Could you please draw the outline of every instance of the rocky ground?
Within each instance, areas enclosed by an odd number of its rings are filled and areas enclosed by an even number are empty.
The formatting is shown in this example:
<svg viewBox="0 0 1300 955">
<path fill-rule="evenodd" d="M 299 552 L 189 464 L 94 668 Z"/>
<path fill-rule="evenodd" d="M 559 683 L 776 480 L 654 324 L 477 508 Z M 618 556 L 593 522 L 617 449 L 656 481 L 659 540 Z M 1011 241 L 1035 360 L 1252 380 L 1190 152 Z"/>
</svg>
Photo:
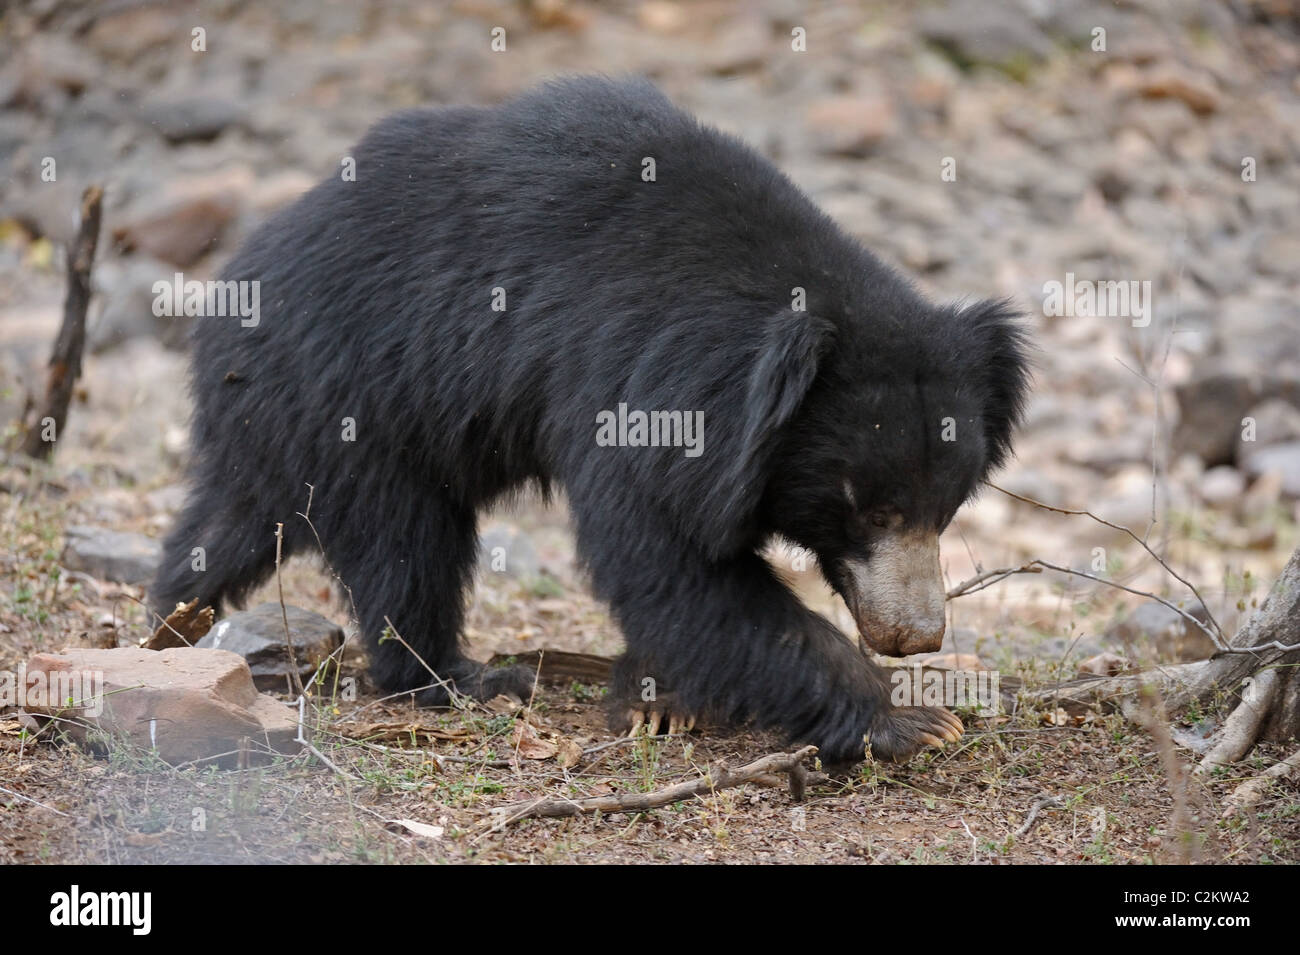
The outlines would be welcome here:
<svg viewBox="0 0 1300 955">
<path fill-rule="evenodd" d="M 153 557 L 141 538 L 103 539 L 104 530 L 158 538 L 177 509 L 186 454 L 183 327 L 151 314 L 152 284 L 175 273 L 206 279 L 265 216 L 335 169 L 361 131 L 387 111 L 419 103 L 490 103 L 560 71 L 645 72 L 682 105 L 761 148 L 834 217 L 938 299 L 1007 295 L 1026 311 L 1038 344 L 1036 391 L 1014 464 L 996 480 L 1006 491 L 1130 527 L 1201 591 L 1205 608 L 1122 531 L 989 490 L 961 512 L 942 544 L 950 582 L 1038 557 L 1208 612 L 1230 633 L 1300 541 L 1300 12 L 1289 0 L 1159 4 L 972 0 L 931 4 L 756 2 L 463 2 L 448 4 L 69 3 L 39 0 L 0 14 L 0 418 L 17 422 L 59 325 L 65 252 L 83 187 L 106 186 L 105 216 L 83 381 L 52 465 L 33 471 L 14 457 L 0 475 L 0 668 L 55 647 L 129 645 L 147 635 L 137 582 Z M 818 789 L 803 817 L 781 790 L 735 791 L 642 816 L 527 823 L 490 833 L 491 807 L 538 794 L 637 791 L 685 778 L 717 759 L 743 763 L 782 741 L 728 734 L 592 751 L 565 766 L 563 754 L 606 742 L 596 687 L 544 687 L 530 718 L 511 711 L 426 715 L 373 699 L 329 700 L 321 724 L 341 773 L 304 759 L 215 777 L 110 747 L 109 758 L 26 738 L 21 724 L 0 714 L 0 860 L 120 861 L 308 859 L 1143 861 L 1190 857 L 1244 861 L 1295 860 L 1300 797 L 1282 786 L 1248 827 L 1214 822 L 1229 777 L 1197 783 L 1195 821 L 1174 826 L 1168 755 L 1115 715 L 1080 723 L 1037 711 L 970 723 L 969 745 L 901 767 L 872 767 Z M 1212 649 L 1198 631 L 1140 596 L 1060 573 L 1018 576 L 951 602 L 947 649 L 1033 682 L 1073 675 L 1081 662 L 1109 650 L 1139 663 L 1199 658 Z M 481 658 L 545 648 L 616 654 L 621 639 L 577 569 L 563 509 L 527 500 L 484 521 L 509 556 L 503 573 L 485 565 L 468 625 L 471 650 Z M 1135 282 L 1142 295 L 1121 315 L 1054 308 L 1049 283 Z M 327 571 L 306 561 L 284 569 L 286 600 L 351 628 Z M 813 604 L 848 626 L 847 611 L 783 550 L 771 555 Z M 1064 797 L 1028 837 L 1013 837 L 1041 792 Z M 406 749 L 394 731 L 457 760 L 441 766 Z M 187 820 L 202 805 L 219 821 L 200 839 Z M 407 817 L 442 827 L 436 839 L 391 825 Z M 506 51 L 491 50 L 494 26 L 506 28 Z M 1248 776 L 1283 751 L 1263 749 Z M 548 744 L 520 758 L 532 733 Z"/>
</svg>

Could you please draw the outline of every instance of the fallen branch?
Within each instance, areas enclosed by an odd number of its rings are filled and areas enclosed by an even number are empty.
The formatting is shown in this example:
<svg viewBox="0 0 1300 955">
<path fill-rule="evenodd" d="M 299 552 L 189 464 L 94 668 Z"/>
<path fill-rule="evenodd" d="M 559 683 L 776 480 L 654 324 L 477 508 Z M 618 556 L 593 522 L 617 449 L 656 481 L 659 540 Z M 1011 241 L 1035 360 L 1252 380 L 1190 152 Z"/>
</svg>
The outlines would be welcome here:
<svg viewBox="0 0 1300 955">
<path fill-rule="evenodd" d="M 1258 737 L 1260 728 L 1271 710 L 1278 695 L 1282 682 L 1276 669 L 1264 669 L 1248 679 L 1240 703 L 1225 721 L 1216 738 L 1200 763 L 1194 771 L 1194 775 L 1203 775 L 1217 768 L 1237 761 L 1253 747 Z"/>
<path fill-rule="evenodd" d="M 1026 835 L 1033 827 L 1041 811 L 1047 808 L 1064 808 L 1064 803 L 1058 796 L 1043 795 L 1038 798 L 1031 807 L 1025 821 L 1019 829 L 1013 834 L 1013 838 L 1018 840 Z"/>
<path fill-rule="evenodd" d="M 763 778 L 776 774 L 788 774 L 792 797 L 797 801 L 803 798 L 808 776 L 803 760 L 817 752 L 817 747 L 809 745 L 793 753 L 770 754 L 733 771 L 721 766 L 712 767 L 702 778 L 681 783 L 648 793 L 611 795 L 572 800 L 564 799 L 542 799 L 505 806 L 493 811 L 499 817 L 492 829 L 499 829 L 524 818 L 559 818 L 593 812 L 638 812 L 658 808 L 698 796 L 751 783 L 769 781 Z"/>
<path fill-rule="evenodd" d="M 82 194 L 79 231 L 68 254 L 68 284 L 61 327 L 49 360 L 46 391 L 43 404 L 28 425 L 22 447 L 23 452 L 30 457 L 42 460 L 51 457 L 56 439 L 63 430 L 75 385 L 81 374 L 85 339 L 85 320 L 91 294 L 91 271 L 100 229 L 103 192 L 102 187 L 91 185 Z"/>
<path fill-rule="evenodd" d="M 1259 803 L 1271 784 L 1282 782 L 1300 774 L 1300 750 L 1296 750 L 1286 759 L 1276 764 L 1259 776 L 1243 782 L 1226 799 L 1226 807 L 1222 815 L 1225 819 L 1252 808 Z"/>
</svg>

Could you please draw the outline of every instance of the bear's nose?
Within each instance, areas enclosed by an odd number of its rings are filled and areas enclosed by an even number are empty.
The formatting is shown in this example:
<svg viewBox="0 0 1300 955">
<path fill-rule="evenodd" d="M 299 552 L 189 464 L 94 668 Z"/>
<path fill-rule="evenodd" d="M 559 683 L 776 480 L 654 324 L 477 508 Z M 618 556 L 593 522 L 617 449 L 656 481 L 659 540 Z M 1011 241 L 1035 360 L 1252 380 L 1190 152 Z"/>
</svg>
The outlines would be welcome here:
<svg viewBox="0 0 1300 955">
<path fill-rule="evenodd" d="M 938 612 L 927 611 L 908 615 L 900 626 L 899 652 L 903 655 L 924 652 L 933 652 L 939 650 L 946 627 L 946 620 L 942 611 Z"/>
</svg>

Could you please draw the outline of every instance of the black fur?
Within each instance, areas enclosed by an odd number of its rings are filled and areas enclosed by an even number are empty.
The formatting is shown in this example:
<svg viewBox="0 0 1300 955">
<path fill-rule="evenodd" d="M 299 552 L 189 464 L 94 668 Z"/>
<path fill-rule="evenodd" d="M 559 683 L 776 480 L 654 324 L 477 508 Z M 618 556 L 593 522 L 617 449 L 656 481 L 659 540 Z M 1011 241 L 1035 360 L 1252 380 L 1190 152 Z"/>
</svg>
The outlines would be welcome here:
<svg viewBox="0 0 1300 955">
<path fill-rule="evenodd" d="M 553 82 L 493 109 L 446 108 L 405 111 L 379 123 L 356 149 L 357 181 L 328 180 L 262 227 L 227 266 L 225 279 L 261 281 L 261 324 L 251 329 L 225 317 L 198 320 L 194 356 L 193 493 L 168 543 L 153 603 L 237 601 L 273 570 L 275 522 L 285 521 L 285 552 L 315 550 L 315 536 L 300 517 L 312 484 L 311 518 L 330 563 L 352 590 L 377 683 L 392 690 L 428 685 L 426 668 L 396 642 L 377 643 L 386 617 L 438 674 L 477 696 L 524 687 L 515 671 L 486 671 L 461 657 L 457 639 L 476 552 L 476 512 L 526 482 L 567 490 L 582 558 L 628 640 L 615 690 L 633 697 L 647 675 L 689 708 L 729 722 L 751 719 L 820 745 L 825 759 L 861 758 L 866 733 L 877 755 L 908 755 L 927 725 L 923 711 L 891 711 L 883 674 L 830 624 L 801 605 L 756 552 L 776 533 L 813 549 L 827 567 L 845 553 L 870 553 L 870 510 L 889 505 L 914 523 L 943 528 L 989 469 L 1005 460 L 1026 389 L 1025 346 L 1006 306 L 935 307 L 838 228 L 768 162 L 737 141 L 696 123 L 645 82 L 579 78 Z M 597 447 L 596 414 L 622 403 L 633 409 L 704 411 L 704 454 L 691 459 L 679 448 Z M 941 417 L 958 419 L 959 441 L 937 442 Z M 206 548 L 207 571 L 190 570 L 192 547 Z M 791 310 L 793 287 L 806 288 L 807 311 Z M 658 181 L 642 181 L 642 158 L 654 157 Z M 507 311 L 491 311 L 492 289 L 506 289 Z M 342 442 L 343 418 L 356 419 L 356 442 Z M 846 507 L 846 479 L 862 509 Z"/>
</svg>

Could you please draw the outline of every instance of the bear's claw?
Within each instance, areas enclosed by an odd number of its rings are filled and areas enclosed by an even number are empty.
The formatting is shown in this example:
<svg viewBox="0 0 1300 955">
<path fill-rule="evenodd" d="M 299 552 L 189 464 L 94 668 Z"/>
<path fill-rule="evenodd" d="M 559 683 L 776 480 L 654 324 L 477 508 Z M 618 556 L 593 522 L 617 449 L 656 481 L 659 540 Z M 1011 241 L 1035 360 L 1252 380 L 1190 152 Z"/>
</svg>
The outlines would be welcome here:
<svg viewBox="0 0 1300 955">
<path fill-rule="evenodd" d="M 945 709 L 937 707 L 902 707 L 892 709 L 881 715 L 879 722 L 867 736 L 874 758 L 900 762 L 910 758 L 927 745 L 942 748 L 948 743 L 960 740 L 965 729 L 959 718 Z"/>
<path fill-rule="evenodd" d="M 647 710 L 639 708 L 629 708 L 626 713 L 626 719 L 630 724 L 630 728 L 626 735 L 630 738 L 635 737 L 644 729 L 647 735 L 654 736 L 659 735 L 663 725 L 665 713 L 661 707 L 652 707 Z M 669 710 L 667 730 L 668 735 L 676 736 L 693 731 L 696 724 L 695 714 Z"/>
</svg>

